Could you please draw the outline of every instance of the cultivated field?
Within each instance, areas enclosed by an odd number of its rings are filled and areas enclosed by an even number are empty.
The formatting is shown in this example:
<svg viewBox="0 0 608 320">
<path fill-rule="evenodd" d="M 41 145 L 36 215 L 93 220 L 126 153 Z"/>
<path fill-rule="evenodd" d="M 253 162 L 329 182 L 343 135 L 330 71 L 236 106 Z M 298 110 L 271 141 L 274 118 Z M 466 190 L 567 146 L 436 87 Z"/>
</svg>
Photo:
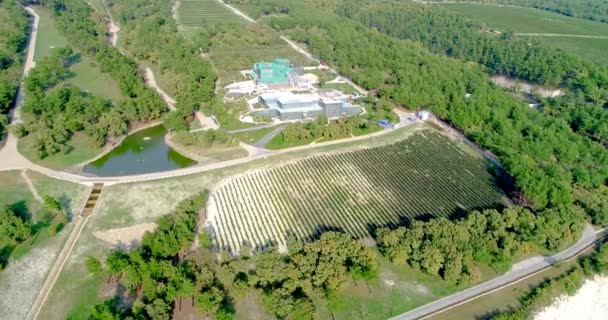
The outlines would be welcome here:
<svg viewBox="0 0 608 320">
<path fill-rule="evenodd" d="M 287 234 L 292 234 L 300 239 L 307 240 L 322 232 L 330 230 L 343 230 L 358 238 L 368 237 L 376 227 L 402 225 L 413 219 L 424 219 L 433 216 L 455 217 L 474 209 L 500 206 L 502 194 L 495 185 L 492 177 L 485 169 L 485 163 L 462 150 L 446 138 L 433 130 L 423 130 L 402 141 L 389 145 L 321 156 L 315 156 L 269 169 L 249 172 L 226 181 L 216 188 L 209 199 L 208 212 L 210 223 L 214 231 L 216 244 L 222 248 L 238 253 L 244 244 L 256 250 L 273 243 L 284 249 Z"/>
<path fill-rule="evenodd" d="M 444 7 L 485 23 L 488 27 L 504 31 L 510 31 L 518 33 L 553 34 L 594 36 L 608 36 L 608 24 L 578 18 L 570 17 L 547 11 L 532 8 L 510 7 L 505 7 L 490 5 L 457 3 L 441 4 Z M 551 37 L 535 36 L 530 39 L 535 39 L 552 46 L 561 48 L 571 53 L 583 56 L 602 64 L 608 64 L 608 59 L 604 53 L 608 48 L 608 39 L 601 39 L 566 37 Z"/>
<path fill-rule="evenodd" d="M 255 62 L 270 61 L 276 58 L 287 58 L 295 64 L 302 66 L 312 66 L 316 64 L 294 50 L 285 42 L 281 39 L 279 34 L 267 26 L 248 22 L 232 12 L 216 0 L 187 0 L 179 2 L 177 20 L 185 36 L 196 39 L 194 35 L 198 32 L 206 32 L 210 28 L 216 28 L 221 31 L 211 34 L 211 46 L 204 55 L 211 60 L 219 76 L 222 85 L 243 79 L 239 70 L 250 69 Z"/>
<path fill-rule="evenodd" d="M 238 23 L 240 22 L 244 22 L 244 20 L 231 12 L 216 0 L 179 0 L 179 7 L 178 11 L 179 15 L 179 22 L 185 27 L 203 27 L 219 23 L 234 22 Z"/>
</svg>

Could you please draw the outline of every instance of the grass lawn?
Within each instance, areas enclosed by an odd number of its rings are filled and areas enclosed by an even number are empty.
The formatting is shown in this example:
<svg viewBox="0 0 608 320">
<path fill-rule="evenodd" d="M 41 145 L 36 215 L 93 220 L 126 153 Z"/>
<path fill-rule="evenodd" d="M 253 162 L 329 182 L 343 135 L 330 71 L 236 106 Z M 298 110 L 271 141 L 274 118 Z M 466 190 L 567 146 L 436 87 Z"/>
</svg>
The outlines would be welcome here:
<svg viewBox="0 0 608 320">
<path fill-rule="evenodd" d="M 442 4 L 443 7 L 460 13 L 471 18 L 482 21 L 489 27 L 498 29 L 502 31 L 511 31 L 521 33 L 542 33 L 587 35 L 608 36 L 608 24 L 592 21 L 585 19 L 570 17 L 547 11 L 533 8 L 505 7 L 477 4 L 451 4 Z M 608 48 L 608 39 L 594 39 L 567 37 L 540 37 L 534 36 L 529 39 L 538 40 L 548 45 L 560 48 L 572 54 L 580 55 L 601 64 L 608 64 L 608 57 L 605 53 Z"/>
<path fill-rule="evenodd" d="M 31 161 L 35 163 L 52 169 L 59 170 L 65 169 L 82 163 L 97 156 L 103 149 L 92 147 L 89 138 L 82 134 L 74 136 L 70 141 L 69 144 L 71 151 L 66 154 L 58 154 L 46 157 L 46 158 L 40 160 L 36 152 L 33 148 L 33 136 L 30 135 L 20 139 L 18 143 L 18 149 L 21 154 Z"/>
<path fill-rule="evenodd" d="M 75 75 L 64 82 L 77 86 L 82 90 L 115 102 L 121 100 L 123 97 L 118 85 L 110 75 L 102 73 L 96 62 L 88 57 L 81 55 L 80 60 L 69 68 Z M 35 11 L 40 17 L 39 29 L 36 41 L 34 60 L 38 61 L 51 55 L 53 50 L 57 48 L 62 48 L 70 45 L 68 41 L 60 32 L 57 28 L 51 11 L 42 7 L 36 7 Z"/>
<path fill-rule="evenodd" d="M 117 102 L 123 99 L 122 93 L 118 85 L 110 75 L 101 72 L 96 61 L 89 57 L 81 55 L 81 60 L 77 63 L 71 66 L 70 70 L 74 73 L 74 76 L 66 80 L 65 82 L 80 88 L 82 90 L 97 96 Z"/>
<path fill-rule="evenodd" d="M 25 256 L 33 248 L 39 246 L 54 236 L 43 223 L 50 213 L 34 196 L 30 190 L 20 171 L 10 171 L 8 172 L 0 172 L 0 203 L 6 204 L 16 213 L 30 220 L 35 228 L 39 228 L 31 238 L 16 246 L 10 254 L 10 259 L 13 260 Z M 59 181 L 28 170 L 27 174 L 38 194 L 42 197 L 49 195 L 57 198 L 69 216 L 73 216 L 84 200 L 85 194 L 85 188 L 79 185 L 67 182 Z"/>
<path fill-rule="evenodd" d="M 268 127 L 270 128 L 265 128 L 253 131 L 242 132 L 238 133 L 232 134 L 233 137 L 240 141 L 244 143 L 251 144 L 255 144 L 256 142 L 276 128 L 277 127 Z"/>
</svg>

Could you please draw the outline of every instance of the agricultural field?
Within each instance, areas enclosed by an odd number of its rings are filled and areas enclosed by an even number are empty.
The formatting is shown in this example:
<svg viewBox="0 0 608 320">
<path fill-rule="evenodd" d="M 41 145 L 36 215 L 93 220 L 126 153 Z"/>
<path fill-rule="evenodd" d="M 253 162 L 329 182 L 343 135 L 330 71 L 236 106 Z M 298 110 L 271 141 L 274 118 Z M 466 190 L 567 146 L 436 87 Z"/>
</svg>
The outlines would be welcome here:
<svg viewBox="0 0 608 320">
<path fill-rule="evenodd" d="M 519 33 L 528 33 L 580 35 L 607 37 L 606 39 L 566 37 L 551 37 L 535 36 L 530 38 L 552 46 L 561 48 L 565 51 L 585 57 L 602 64 L 608 64 L 608 59 L 604 53 L 608 47 L 608 24 L 579 18 L 569 17 L 555 13 L 533 8 L 511 7 L 504 7 L 492 5 L 461 3 L 441 4 L 441 6 L 469 17 L 486 23 L 487 27 L 497 29 L 501 31 L 509 31 Z"/>
<path fill-rule="evenodd" d="M 262 61 L 270 61 L 276 58 L 287 58 L 295 64 L 302 66 L 312 66 L 316 64 L 294 50 L 280 38 L 279 34 L 267 26 L 248 22 L 235 14 L 215 0 L 188 0 L 179 2 L 177 20 L 184 35 L 203 48 L 203 56 L 209 58 L 213 64 L 219 76 L 221 85 L 226 84 L 243 79 L 239 70 L 251 69 L 254 63 Z"/>
<path fill-rule="evenodd" d="M 220 23 L 233 22 L 239 23 L 244 20 L 231 12 L 216 0 L 179 0 L 178 11 L 180 24 L 184 27 L 203 27 Z"/>
<path fill-rule="evenodd" d="M 433 129 L 419 130 L 407 139 L 388 145 L 320 156 L 315 156 L 263 170 L 252 171 L 225 181 L 218 186 L 211 195 L 208 204 L 209 221 L 218 247 L 238 253 L 244 245 L 253 249 L 260 249 L 272 243 L 284 249 L 289 233 L 304 241 L 313 238 L 320 233 L 331 230 L 343 230 L 358 238 L 368 238 L 374 229 L 380 226 L 394 227 L 408 223 L 415 219 L 426 219 L 437 216 L 453 218 L 475 209 L 503 206 L 502 194 L 487 171 L 485 163 L 466 152 Z"/>
</svg>

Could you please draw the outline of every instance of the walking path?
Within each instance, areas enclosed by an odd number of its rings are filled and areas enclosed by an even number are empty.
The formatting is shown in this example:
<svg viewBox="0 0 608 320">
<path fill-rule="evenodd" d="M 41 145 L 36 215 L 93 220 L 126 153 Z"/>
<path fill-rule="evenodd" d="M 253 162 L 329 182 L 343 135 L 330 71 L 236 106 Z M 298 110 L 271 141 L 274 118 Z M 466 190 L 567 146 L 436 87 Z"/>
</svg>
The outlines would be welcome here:
<svg viewBox="0 0 608 320">
<path fill-rule="evenodd" d="M 587 224 L 579 241 L 570 247 L 552 256 L 546 257 L 539 256 L 530 258 L 514 265 L 510 271 L 501 276 L 492 279 L 470 288 L 427 304 L 393 318 L 391 320 L 402 320 L 425 319 L 482 296 L 496 291 L 541 272 L 555 264 L 556 262 L 568 260 L 575 257 L 583 251 L 595 244 L 598 240 L 602 238 L 602 234 L 606 229 L 595 231 L 591 225 Z"/>
<path fill-rule="evenodd" d="M 89 196 L 82 209 L 81 214 L 74 218 L 75 224 L 67 240 L 55 261 L 43 285 L 31 306 L 26 316 L 26 320 L 34 320 L 38 318 L 40 312 L 46 301 L 66 262 L 70 256 L 72 251 L 80 236 L 88 220 L 94 209 L 103 188 L 103 185 L 96 185 L 90 189 Z"/>
<path fill-rule="evenodd" d="M 25 9 L 29 14 L 33 16 L 33 21 L 29 38 L 28 45 L 26 52 L 26 56 L 22 78 L 22 84 L 18 87 L 17 92 L 17 97 L 15 107 L 9 114 L 10 123 L 22 123 L 20 111 L 24 99 L 23 86 L 23 81 L 29 73 L 35 66 L 34 56 L 37 36 L 39 25 L 39 15 L 37 15 L 31 7 L 25 7 Z"/>
<path fill-rule="evenodd" d="M 254 146 L 258 148 L 265 148 L 265 147 L 276 135 L 280 133 L 284 130 L 285 126 L 280 126 L 265 135 L 257 142 L 256 142 Z"/>
<path fill-rule="evenodd" d="M 28 188 L 34 197 L 36 201 L 37 201 L 42 204 L 43 202 L 43 198 L 42 198 L 33 184 L 30 178 L 27 174 L 27 169 L 25 169 L 21 171 L 21 176 L 25 183 L 27 184 Z"/>
</svg>

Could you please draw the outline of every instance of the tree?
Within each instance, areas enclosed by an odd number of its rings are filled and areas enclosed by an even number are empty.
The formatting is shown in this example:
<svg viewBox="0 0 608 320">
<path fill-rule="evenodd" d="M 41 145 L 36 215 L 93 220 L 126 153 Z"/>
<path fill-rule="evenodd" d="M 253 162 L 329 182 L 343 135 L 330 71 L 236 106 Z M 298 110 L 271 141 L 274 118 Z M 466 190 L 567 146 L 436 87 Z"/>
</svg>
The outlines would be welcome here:
<svg viewBox="0 0 608 320">
<path fill-rule="evenodd" d="M 0 204 L 0 242 L 5 243 L 9 245 L 15 245 L 26 240 L 30 237 L 31 233 L 31 223 L 23 219 L 9 209 L 6 205 Z"/>
<path fill-rule="evenodd" d="M 97 274 L 101 272 L 102 270 L 101 262 L 96 258 L 92 256 L 88 256 L 86 260 L 86 263 L 88 271 L 93 274 Z"/>
</svg>

